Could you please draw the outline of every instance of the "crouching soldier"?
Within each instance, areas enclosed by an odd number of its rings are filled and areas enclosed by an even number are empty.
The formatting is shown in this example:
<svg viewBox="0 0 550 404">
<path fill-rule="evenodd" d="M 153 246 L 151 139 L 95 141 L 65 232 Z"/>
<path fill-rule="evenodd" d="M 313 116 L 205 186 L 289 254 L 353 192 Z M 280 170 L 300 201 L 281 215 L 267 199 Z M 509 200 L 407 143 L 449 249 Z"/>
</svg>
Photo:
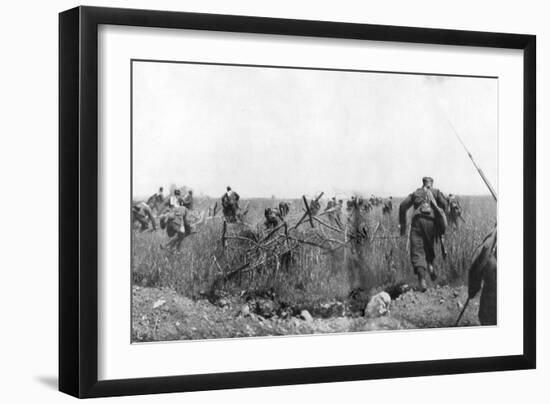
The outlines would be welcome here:
<svg viewBox="0 0 550 404">
<path fill-rule="evenodd" d="M 422 180 L 423 185 L 405 198 L 399 207 L 399 211 L 400 231 L 402 236 L 406 236 L 406 217 L 408 209 L 413 207 L 414 209 L 411 221 L 410 240 L 410 256 L 412 265 L 415 273 L 418 277 L 420 290 L 424 292 L 427 288 L 426 279 L 426 270 L 430 275 L 433 282 L 437 277 L 433 264 L 435 257 L 435 251 L 434 246 L 436 239 L 441 237 L 445 230 L 446 224 L 445 211 L 447 207 L 447 202 L 445 197 L 442 192 L 437 189 L 433 188 L 433 179 L 425 176 Z"/>
<path fill-rule="evenodd" d="M 275 209 L 270 208 L 266 208 L 264 212 L 265 220 L 264 224 L 267 229 L 274 228 L 278 226 L 278 216 Z"/>
<path fill-rule="evenodd" d="M 282 201 L 279 203 L 278 210 L 279 208 L 279 213 L 282 218 L 286 217 L 289 213 L 290 209 L 290 205 L 288 202 Z"/>
<path fill-rule="evenodd" d="M 140 230 L 143 231 L 148 228 L 148 220 L 150 221 L 152 226 L 153 230 L 156 230 L 156 225 L 155 218 L 153 214 L 152 210 L 147 203 L 141 201 L 133 204 L 132 209 L 132 213 L 133 223 L 138 222 L 141 226 Z"/>
<path fill-rule="evenodd" d="M 188 209 L 180 203 L 180 204 L 172 209 L 169 213 L 164 214 L 160 219 L 160 224 L 161 228 L 165 229 L 167 234 L 170 239 L 165 246 L 161 245 L 161 248 L 173 251 L 179 249 L 184 238 L 192 234 L 192 228 L 188 221 Z"/>
</svg>

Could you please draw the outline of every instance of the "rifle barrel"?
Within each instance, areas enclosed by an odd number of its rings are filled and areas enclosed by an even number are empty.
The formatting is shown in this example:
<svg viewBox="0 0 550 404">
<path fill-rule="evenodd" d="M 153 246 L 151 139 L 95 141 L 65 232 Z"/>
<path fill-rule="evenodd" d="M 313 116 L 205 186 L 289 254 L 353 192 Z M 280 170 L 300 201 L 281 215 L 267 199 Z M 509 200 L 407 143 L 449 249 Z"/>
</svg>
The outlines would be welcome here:
<svg viewBox="0 0 550 404">
<path fill-rule="evenodd" d="M 481 177 L 484 182 L 488 188 L 495 201 L 497 201 L 497 194 L 482 170 L 476 163 L 472 155 L 464 143 L 458 132 L 452 123 L 446 115 L 447 122 L 453 131 L 453 132 L 465 150 L 467 154 L 477 170 Z"/>
</svg>

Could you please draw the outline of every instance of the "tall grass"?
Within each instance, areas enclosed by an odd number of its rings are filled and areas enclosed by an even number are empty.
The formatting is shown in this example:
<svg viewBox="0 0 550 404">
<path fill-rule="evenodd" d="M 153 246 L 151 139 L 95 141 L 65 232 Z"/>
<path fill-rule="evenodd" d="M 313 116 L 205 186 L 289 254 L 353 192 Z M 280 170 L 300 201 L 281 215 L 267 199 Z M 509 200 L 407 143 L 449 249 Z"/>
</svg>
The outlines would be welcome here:
<svg viewBox="0 0 550 404">
<path fill-rule="evenodd" d="M 170 287 L 183 295 L 194 298 L 200 295 L 222 293 L 235 294 L 244 291 L 269 291 L 278 295 L 280 299 L 296 302 L 311 302 L 343 299 L 353 288 L 361 287 L 366 290 L 401 281 L 413 282 L 414 278 L 407 249 L 407 237 L 395 238 L 398 233 L 398 213 L 395 207 L 390 216 L 383 216 L 380 205 L 367 214 L 363 214 L 362 220 L 371 233 L 378 228 L 371 240 L 349 248 L 341 248 L 331 253 L 311 245 L 301 245 L 294 250 L 288 267 L 279 265 L 276 254 L 257 249 L 244 253 L 253 244 L 242 240 L 228 240 L 226 248 L 221 245 L 222 221 L 220 217 L 209 221 L 198 232 L 185 239 L 179 252 L 172 254 L 160 248 L 161 243 L 166 243 L 167 237 L 163 231 L 133 233 L 133 247 L 132 282 L 137 285 Z M 460 223 L 458 230 L 450 229 L 445 237 L 448 257 L 443 261 L 437 244 L 436 267 L 439 275 L 438 284 L 454 284 L 464 282 L 474 249 L 496 223 L 496 203 L 489 197 L 461 197 L 466 223 Z M 279 201 L 272 199 L 251 199 L 241 204 L 249 204 L 246 218 L 247 226 L 235 224 L 228 225 L 227 235 L 238 234 L 244 230 L 251 230 L 261 237 L 267 233 L 263 226 L 265 207 L 275 207 Z M 305 223 L 296 230 L 297 237 L 315 239 L 315 235 L 322 231 L 328 238 L 343 238 L 329 229 L 312 228 L 309 223 Z M 265 262 L 252 270 L 244 271 L 223 281 L 223 274 L 241 266 L 248 261 Z M 293 223 L 303 213 L 300 201 L 296 200 L 292 204 L 288 222 Z M 212 205 L 214 200 L 202 199 L 197 201 L 195 209 L 200 210 Z M 397 208 L 400 201 L 394 199 Z"/>
</svg>

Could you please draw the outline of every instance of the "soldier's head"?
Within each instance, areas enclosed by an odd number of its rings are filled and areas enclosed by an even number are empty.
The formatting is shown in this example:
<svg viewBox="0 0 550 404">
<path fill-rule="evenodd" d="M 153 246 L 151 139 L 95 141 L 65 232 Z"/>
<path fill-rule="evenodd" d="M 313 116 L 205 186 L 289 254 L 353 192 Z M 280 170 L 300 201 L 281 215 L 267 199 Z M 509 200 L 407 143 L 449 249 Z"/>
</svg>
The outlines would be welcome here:
<svg viewBox="0 0 550 404">
<path fill-rule="evenodd" d="M 162 194 L 163 190 L 163 187 L 160 187 L 159 189 L 159 193 L 160 191 Z"/>
<path fill-rule="evenodd" d="M 193 191 L 191 190 L 189 190 L 188 193 L 189 195 L 193 195 Z"/>
<path fill-rule="evenodd" d="M 423 177 L 422 180 L 423 187 L 428 188 L 428 189 L 433 187 L 433 182 L 434 182 L 433 178 L 429 177 Z"/>
<path fill-rule="evenodd" d="M 179 196 L 181 195 L 181 193 L 179 189 L 177 189 L 174 191 L 174 195 Z"/>
<path fill-rule="evenodd" d="M 227 192 L 230 192 L 231 191 L 231 187 L 229 186 L 226 187 Z"/>
</svg>

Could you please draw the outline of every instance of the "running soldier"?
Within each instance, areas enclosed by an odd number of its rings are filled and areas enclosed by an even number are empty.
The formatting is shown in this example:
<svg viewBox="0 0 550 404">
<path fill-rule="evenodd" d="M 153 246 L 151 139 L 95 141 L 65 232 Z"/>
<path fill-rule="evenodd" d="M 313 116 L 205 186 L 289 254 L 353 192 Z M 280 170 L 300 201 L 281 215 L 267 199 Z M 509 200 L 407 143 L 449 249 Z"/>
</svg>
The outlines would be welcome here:
<svg viewBox="0 0 550 404">
<path fill-rule="evenodd" d="M 164 201 L 163 187 L 160 187 L 158 192 L 152 195 L 146 202 L 150 208 L 154 210 L 158 207 L 157 206 L 161 205 Z"/>
<path fill-rule="evenodd" d="M 178 206 L 173 207 L 170 212 L 163 215 L 160 220 L 160 227 L 164 229 L 165 227 L 167 235 L 170 239 L 164 246 L 160 245 L 162 249 L 166 249 L 170 251 L 174 251 L 179 249 L 184 238 L 190 235 L 192 231 L 192 229 L 188 222 L 188 209 L 183 204 L 183 200 L 180 198 Z"/>
<path fill-rule="evenodd" d="M 427 288 L 425 276 L 427 271 L 434 282 L 437 277 L 433 264 L 435 257 L 434 245 L 436 240 L 442 236 L 445 230 L 446 220 L 444 213 L 447 207 L 447 201 L 442 192 L 437 189 L 433 188 L 433 179 L 429 177 L 423 177 L 422 182 L 423 186 L 412 193 L 400 204 L 399 211 L 400 232 L 402 236 L 406 236 L 406 217 L 408 209 L 413 207 L 414 209 L 411 221 L 410 242 L 410 252 L 411 262 L 415 273 L 418 277 L 420 290 L 424 292 Z"/>
<path fill-rule="evenodd" d="M 240 197 L 236 192 L 232 190 L 230 186 L 227 186 L 224 194 L 221 199 L 223 214 L 227 222 L 234 223 L 237 221 L 237 212 L 239 208 L 239 204 L 238 204 Z"/>
</svg>

